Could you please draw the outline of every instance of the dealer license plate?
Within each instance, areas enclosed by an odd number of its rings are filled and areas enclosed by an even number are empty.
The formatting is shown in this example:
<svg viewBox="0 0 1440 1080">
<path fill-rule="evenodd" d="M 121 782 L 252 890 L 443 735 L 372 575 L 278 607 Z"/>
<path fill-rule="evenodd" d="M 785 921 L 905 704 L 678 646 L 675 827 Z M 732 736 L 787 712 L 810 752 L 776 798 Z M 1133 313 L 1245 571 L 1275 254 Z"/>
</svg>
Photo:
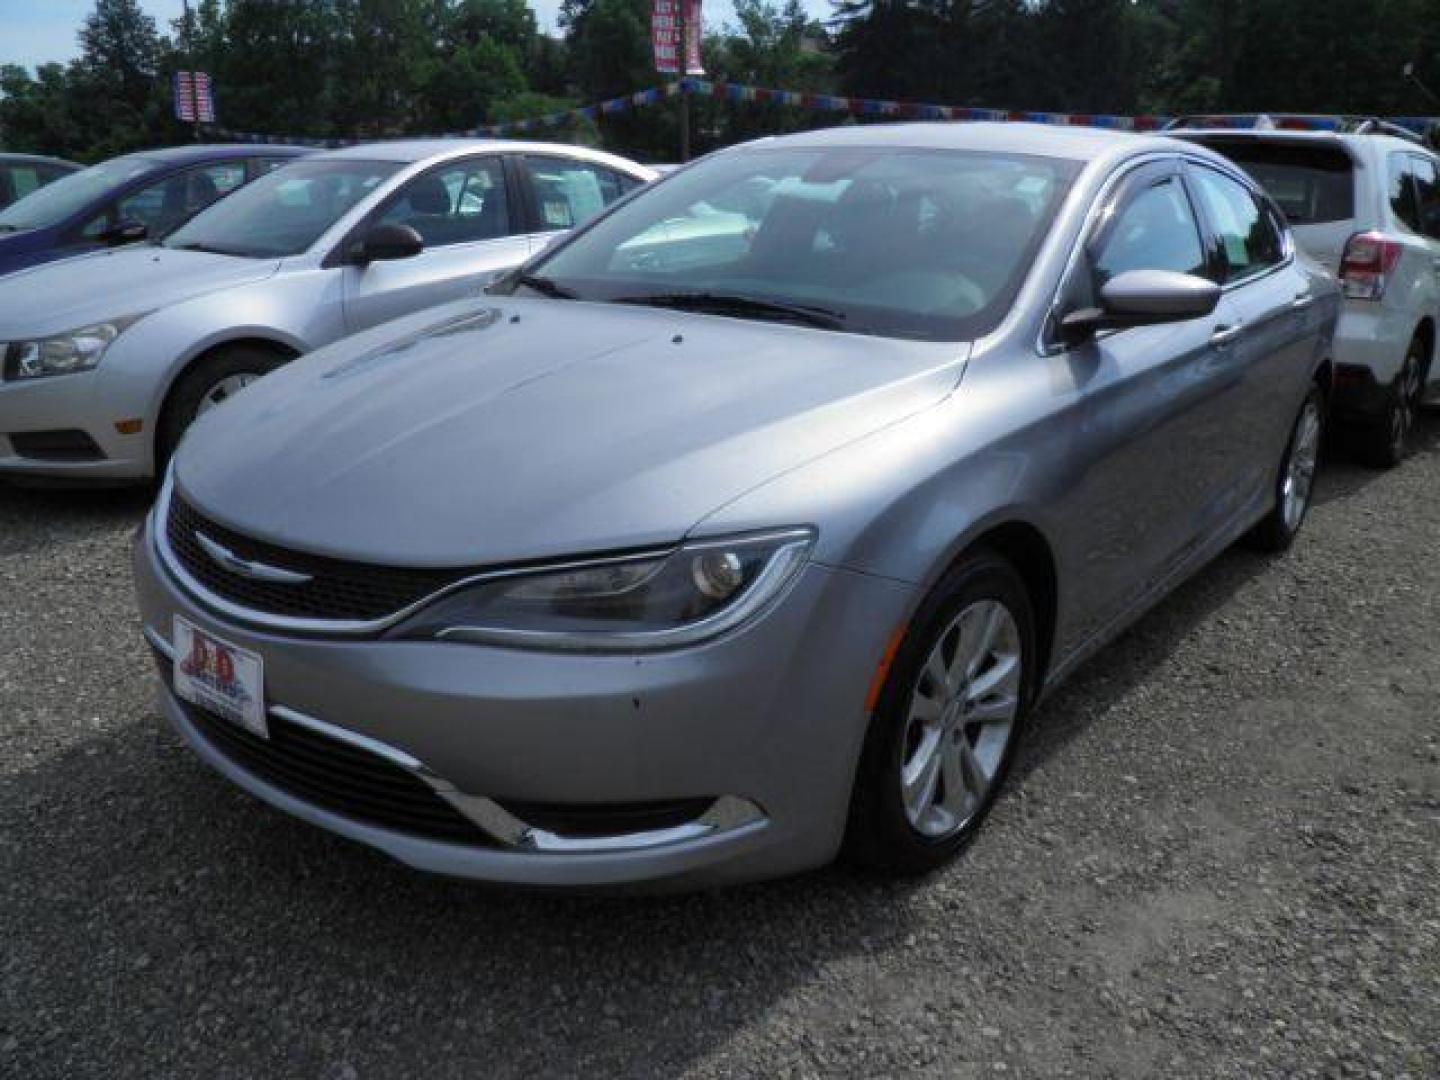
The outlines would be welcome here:
<svg viewBox="0 0 1440 1080">
<path fill-rule="evenodd" d="M 196 627 L 177 614 L 174 619 L 173 645 L 175 650 L 174 687 L 179 698 L 212 713 L 262 738 L 269 738 L 264 705 L 263 659 L 260 655 L 232 644 Z"/>
</svg>

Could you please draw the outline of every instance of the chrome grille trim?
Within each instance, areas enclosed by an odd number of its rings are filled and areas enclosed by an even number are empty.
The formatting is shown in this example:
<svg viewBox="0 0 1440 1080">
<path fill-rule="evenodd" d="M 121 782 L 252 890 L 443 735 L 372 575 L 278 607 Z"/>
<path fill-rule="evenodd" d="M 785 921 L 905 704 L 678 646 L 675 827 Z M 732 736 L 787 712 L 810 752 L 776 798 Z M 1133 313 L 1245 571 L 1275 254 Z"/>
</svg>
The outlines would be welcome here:
<svg viewBox="0 0 1440 1080">
<path fill-rule="evenodd" d="M 540 572 L 558 572 L 576 568 L 587 568 L 607 563 L 666 557 L 675 550 L 674 546 L 647 549 L 609 557 L 566 561 L 516 568 L 481 571 L 459 578 L 391 614 L 371 620 L 324 619 L 279 615 L 240 605 L 214 592 L 189 573 L 169 542 L 167 527 L 174 487 L 173 470 L 167 474 L 151 514 L 149 526 L 151 541 L 164 568 L 193 598 L 214 612 L 239 623 L 259 628 L 311 636 L 369 637 L 377 636 L 451 593 L 488 581 Z"/>
</svg>

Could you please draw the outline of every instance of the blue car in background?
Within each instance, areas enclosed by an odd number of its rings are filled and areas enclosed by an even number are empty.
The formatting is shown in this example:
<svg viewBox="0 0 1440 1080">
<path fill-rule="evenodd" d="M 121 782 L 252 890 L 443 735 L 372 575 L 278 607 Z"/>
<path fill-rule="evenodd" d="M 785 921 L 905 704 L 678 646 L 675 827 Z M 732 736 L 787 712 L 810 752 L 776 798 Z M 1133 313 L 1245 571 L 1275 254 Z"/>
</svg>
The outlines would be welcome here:
<svg viewBox="0 0 1440 1080">
<path fill-rule="evenodd" d="M 61 159 L 37 155 L 13 153 L 0 153 L 0 210 L 53 181 L 80 170 L 83 166 Z"/>
<path fill-rule="evenodd" d="M 297 146 L 197 145 L 127 154 L 68 175 L 19 199 L 0 213 L 0 275 L 59 259 L 121 244 L 163 237 L 204 207 L 285 162 L 311 151 Z"/>
</svg>

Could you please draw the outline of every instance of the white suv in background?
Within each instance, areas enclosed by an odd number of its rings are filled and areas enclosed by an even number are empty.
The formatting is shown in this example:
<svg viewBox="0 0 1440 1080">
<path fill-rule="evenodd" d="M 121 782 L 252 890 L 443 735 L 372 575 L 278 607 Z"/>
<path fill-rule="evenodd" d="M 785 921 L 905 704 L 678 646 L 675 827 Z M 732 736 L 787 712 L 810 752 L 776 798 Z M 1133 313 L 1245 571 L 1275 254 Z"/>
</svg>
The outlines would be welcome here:
<svg viewBox="0 0 1440 1080">
<path fill-rule="evenodd" d="M 1408 451 L 1417 411 L 1424 400 L 1440 399 L 1440 364 L 1435 363 L 1440 305 L 1440 159 L 1400 130 L 1371 120 L 1350 133 L 1282 130 L 1173 130 L 1172 135 L 1202 143 L 1234 160 L 1263 186 L 1286 215 L 1301 246 L 1341 280 L 1345 301 L 1335 340 L 1336 368 L 1331 415 L 1344 426 L 1359 457 L 1381 468 L 1398 463 Z"/>
</svg>

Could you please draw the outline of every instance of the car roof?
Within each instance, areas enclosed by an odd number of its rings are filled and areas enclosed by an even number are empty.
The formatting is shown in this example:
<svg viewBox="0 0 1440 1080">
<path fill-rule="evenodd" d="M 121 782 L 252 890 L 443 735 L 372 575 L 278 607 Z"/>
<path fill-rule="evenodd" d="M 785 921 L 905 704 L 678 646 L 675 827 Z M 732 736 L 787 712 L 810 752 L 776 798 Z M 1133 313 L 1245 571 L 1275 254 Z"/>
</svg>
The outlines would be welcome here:
<svg viewBox="0 0 1440 1080">
<path fill-rule="evenodd" d="M 311 148 L 285 145 L 223 143 L 225 144 L 199 144 L 159 148 L 136 151 L 123 156 L 141 158 L 166 164 L 185 164 L 207 160 L 254 157 L 258 156 L 279 157 L 299 156 L 314 152 Z"/>
<path fill-rule="evenodd" d="M 743 145 L 755 148 L 779 146 L 812 147 L 876 147 L 922 149 L 948 149 L 1037 155 L 1086 160 L 1127 150 L 1138 152 L 1160 148 L 1179 149 L 1179 145 L 1165 137 L 1110 129 L 1025 122 L 953 122 L 936 121 L 836 127 L 762 139 Z"/>
<path fill-rule="evenodd" d="M 348 159 L 389 161 L 405 163 L 415 163 L 480 152 L 562 154 L 649 172 L 650 168 L 606 152 L 565 143 L 474 138 L 444 138 L 440 139 L 401 139 L 360 144 L 343 148 L 324 151 L 318 156 L 327 159 Z"/>
<path fill-rule="evenodd" d="M 0 152 L 0 163 L 13 164 L 27 163 L 56 165 L 72 169 L 79 169 L 84 167 L 68 160 L 52 156 L 12 152 Z"/>
<path fill-rule="evenodd" d="M 1276 129 L 1195 128 L 1174 131 L 1168 134 L 1177 139 L 1191 141 L 1202 145 L 1228 143 L 1233 144 L 1247 142 L 1318 146 L 1327 145 L 1341 148 L 1355 158 L 1361 150 L 1368 147 L 1388 151 L 1434 154 L 1424 143 L 1394 136 L 1380 131 L 1348 132 Z"/>
</svg>

